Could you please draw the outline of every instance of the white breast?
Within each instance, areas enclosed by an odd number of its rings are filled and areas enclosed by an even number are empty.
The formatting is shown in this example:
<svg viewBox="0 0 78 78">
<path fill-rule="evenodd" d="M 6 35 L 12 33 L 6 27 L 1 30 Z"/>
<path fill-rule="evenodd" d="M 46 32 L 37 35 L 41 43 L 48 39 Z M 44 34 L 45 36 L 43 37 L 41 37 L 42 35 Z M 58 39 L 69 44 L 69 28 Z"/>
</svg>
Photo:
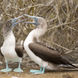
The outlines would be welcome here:
<svg viewBox="0 0 78 78">
<path fill-rule="evenodd" d="M 31 59 L 32 60 L 40 66 L 46 67 L 47 69 L 51 68 L 48 66 L 48 62 L 47 62 L 43 60 L 39 57 L 37 56 L 30 50 L 29 45 L 29 44 L 34 42 L 34 38 L 36 38 L 38 42 L 38 37 L 39 39 L 40 35 L 44 34 L 42 29 L 35 29 L 31 31 L 27 37 L 24 43 L 24 47 L 27 53 Z"/>
<path fill-rule="evenodd" d="M 16 53 L 15 50 L 15 37 L 13 33 L 14 32 L 10 32 L 10 33 L 6 38 L 4 41 L 2 48 L 1 46 L 1 51 L 4 56 L 7 60 L 13 60 L 14 58 L 18 59 L 19 58 Z"/>
<path fill-rule="evenodd" d="M 33 39 L 36 35 L 35 31 L 37 30 L 32 30 L 34 31 L 31 31 L 24 42 L 24 47 L 27 53 L 32 60 L 36 63 L 41 66 L 42 64 L 42 62 L 43 60 L 35 55 L 29 48 L 29 44 L 34 42 Z"/>
</svg>

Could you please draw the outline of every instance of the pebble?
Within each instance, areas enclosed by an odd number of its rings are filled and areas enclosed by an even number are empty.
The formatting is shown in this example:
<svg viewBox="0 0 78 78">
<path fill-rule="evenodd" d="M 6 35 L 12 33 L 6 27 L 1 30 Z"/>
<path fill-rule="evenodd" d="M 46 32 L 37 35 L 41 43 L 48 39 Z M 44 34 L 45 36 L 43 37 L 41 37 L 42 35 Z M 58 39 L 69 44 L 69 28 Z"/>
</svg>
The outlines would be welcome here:
<svg viewBox="0 0 78 78">
<path fill-rule="evenodd" d="M 19 78 L 15 76 L 12 76 L 14 77 L 10 77 L 13 78 Z"/>
</svg>

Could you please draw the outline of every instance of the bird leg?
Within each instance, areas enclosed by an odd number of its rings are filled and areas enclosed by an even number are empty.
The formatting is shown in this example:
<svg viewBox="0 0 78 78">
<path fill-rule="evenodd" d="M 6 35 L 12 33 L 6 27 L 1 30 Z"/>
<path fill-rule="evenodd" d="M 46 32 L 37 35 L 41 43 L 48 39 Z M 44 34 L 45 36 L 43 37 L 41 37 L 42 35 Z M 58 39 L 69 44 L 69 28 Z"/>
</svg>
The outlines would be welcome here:
<svg viewBox="0 0 78 78">
<path fill-rule="evenodd" d="M 3 72 L 8 72 L 12 71 L 12 68 L 9 68 L 8 65 L 8 61 L 4 61 L 6 62 L 6 68 L 1 70 L 0 71 Z"/>
<path fill-rule="evenodd" d="M 23 70 L 21 68 L 21 62 L 19 62 L 18 68 L 16 68 L 12 71 L 17 72 L 23 72 Z"/>
<path fill-rule="evenodd" d="M 30 70 L 31 73 L 36 74 L 44 74 L 45 70 L 45 67 L 40 67 L 40 70 L 32 70 L 34 69 Z"/>
</svg>

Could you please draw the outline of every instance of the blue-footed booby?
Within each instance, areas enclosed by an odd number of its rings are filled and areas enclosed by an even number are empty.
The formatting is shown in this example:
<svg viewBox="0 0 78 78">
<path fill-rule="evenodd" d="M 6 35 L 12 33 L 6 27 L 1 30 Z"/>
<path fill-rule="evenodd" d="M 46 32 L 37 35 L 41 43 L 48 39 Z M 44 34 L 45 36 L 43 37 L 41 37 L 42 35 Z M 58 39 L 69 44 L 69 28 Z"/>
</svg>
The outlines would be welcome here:
<svg viewBox="0 0 78 78">
<path fill-rule="evenodd" d="M 37 64 L 40 66 L 40 70 L 32 70 L 34 69 L 30 70 L 31 73 L 36 74 L 43 74 L 45 71 L 45 69 L 53 70 L 54 69 L 58 69 L 59 67 L 58 66 L 62 64 L 65 65 L 69 65 L 73 67 L 77 67 L 75 66 L 66 58 L 62 55 L 60 55 L 60 53 L 56 50 L 52 48 L 50 48 L 46 46 L 39 43 L 38 44 L 39 38 L 43 35 L 44 35 L 47 30 L 47 23 L 45 19 L 41 17 L 35 16 L 31 16 L 26 14 L 25 16 L 29 17 L 35 20 L 33 21 L 35 22 L 31 22 L 28 24 L 35 24 L 33 25 L 37 27 L 36 28 L 30 32 L 26 38 L 24 43 L 24 47 L 27 53 L 31 59 L 32 60 Z"/>
<path fill-rule="evenodd" d="M 2 72 L 9 72 L 13 70 L 11 69 L 13 68 L 9 68 L 8 63 L 8 62 L 12 61 L 13 62 L 18 62 L 19 63 L 18 68 L 17 68 L 12 71 L 16 72 L 23 72 L 23 70 L 22 70 L 20 65 L 22 61 L 23 54 L 23 50 L 24 48 L 20 46 L 16 46 L 16 41 L 13 31 L 14 26 L 20 22 L 17 22 L 17 21 L 19 18 L 18 17 L 10 20 L 8 20 L 4 25 L 3 23 L 3 27 L 2 31 L 3 29 L 3 34 L 4 40 L 3 44 L 1 48 L 1 52 L 5 59 L 6 67 L 5 69 L 0 70 Z"/>
</svg>

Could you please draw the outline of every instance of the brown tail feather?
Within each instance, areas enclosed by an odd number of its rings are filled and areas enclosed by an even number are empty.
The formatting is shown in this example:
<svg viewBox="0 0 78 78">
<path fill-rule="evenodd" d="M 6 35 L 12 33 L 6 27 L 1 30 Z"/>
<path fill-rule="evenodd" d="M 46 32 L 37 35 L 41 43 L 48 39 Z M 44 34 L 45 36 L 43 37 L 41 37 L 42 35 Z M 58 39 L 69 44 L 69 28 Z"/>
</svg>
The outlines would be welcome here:
<svg viewBox="0 0 78 78">
<path fill-rule="evenodd" d="M 78 68 L 78 67 L 70 63 L 71 66 L 75 68 Z"/>
</svg>

